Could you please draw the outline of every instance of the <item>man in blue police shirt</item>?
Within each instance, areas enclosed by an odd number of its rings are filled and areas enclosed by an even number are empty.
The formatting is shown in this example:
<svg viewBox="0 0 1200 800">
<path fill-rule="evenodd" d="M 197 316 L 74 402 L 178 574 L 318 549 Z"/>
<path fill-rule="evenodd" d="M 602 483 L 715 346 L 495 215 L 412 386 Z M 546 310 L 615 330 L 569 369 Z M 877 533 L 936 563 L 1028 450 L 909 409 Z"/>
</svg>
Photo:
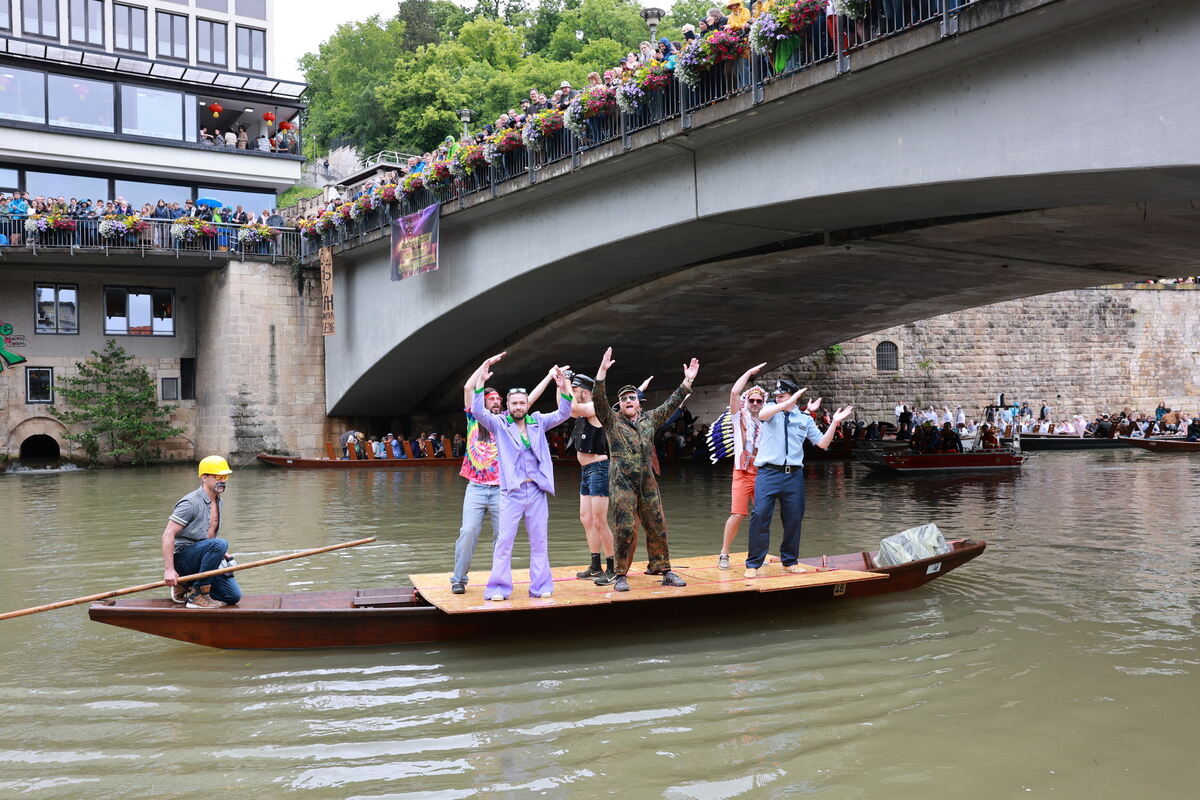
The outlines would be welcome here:
<svg viewBox="0 0 1200 800">
<path fill-rule="evenodd" d="M 749 549 L 746 565 L 745 578 L 756 578 L 767 557 L 774 504 L 779 501 L 784 531 L 779 553 L 785 572 L 805 572 L 806 568 L 798 564 L 802 520 L 805 509 L 805 495 L 803 471 L 803 444 L 806 439 L 822 449 L 828 448 L 840 423 L 852 413 L 851 405 L 837 410 L 827 431 L 822 435 L 811 414 L 820 407 L 820 398 L 808 402 L 807 413 L 797 408 L 798 399 L 806 390 L 789 380 L 781 379 L 776 382 L 773 393 L 775 402 L 764 406 L 758 415 L 763 422 L 755 464 L 758 469 L 755 485 L 755 503 L 749 531 Z"/>
</svg>

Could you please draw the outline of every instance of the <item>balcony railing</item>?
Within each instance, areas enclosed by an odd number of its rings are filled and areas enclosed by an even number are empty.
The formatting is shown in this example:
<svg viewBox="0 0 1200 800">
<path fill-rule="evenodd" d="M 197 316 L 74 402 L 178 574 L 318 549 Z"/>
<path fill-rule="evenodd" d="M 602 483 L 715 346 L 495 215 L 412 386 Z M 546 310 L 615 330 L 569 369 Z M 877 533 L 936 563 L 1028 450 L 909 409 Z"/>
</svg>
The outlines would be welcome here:
<svg viewBox="0 0 1200 800">
<path fill-rule="evenodd" d="M 5 216 L 0 218 L 0 259 L 13 252 L 95 253 L 110 255 L 135 253 L 182 256 L 227 257 L 241 260 L 294 261 L 300 257 L 300 238 L 297 230 L 292 228 L 272 228 L 276 233 L 272 239 L 253 241 L 238 237 L 243 226 L 212 222 L 217 232 L 211 237 L 184 238 L 172 235 L 171 229 L 175 220 L 145 219 L 146 226 L 141 231 L 114 235 L 103 235 L 100 230 L 102 220 L 93 218 L 74 219 L 75 229 L 31 232 L 26 229 L 27 216 Z"/>
<path fill-rule="evenodd" d="M 694 88 L 673 77 L 668 88 L 652 93 L 635 113 L 620 112 L 588 119 L 583 138 L 565 128 L 538 141 L 534 146 L 504 153 L 500 160 L 469 175 L 456 177 L 448 185 L 428 187 L 402 197 L 397 203 L 369 212 L 356 220 L 344 222 L 316 237 L 301 237 L 301 259 L 311 260 L 321 246 L 359 243 L 388 225 L 397 216 L 412 213 L 433 203 L 461 201 L 485 191 L 495 198 L 501 186 L 537 183 L 539 170 L 566 160 L 578 165 L 581 152 L 615 141 L 622 141 L 625 150 L 632 147 L 631 134 L 678 118 L 684 130 L 691 128 L 693 112 L 750 92 L 755 103 L 762 101 L 764 86 L 821 63 L 835 63 L 838 75 L 849 71 L 851 56 L 870 44 L 919 27 L 938 25 L 943 38 L 958 32 L 957 15 L 962 9 L 985 0 L 873 0 L 867 17 L 858 21 L 836 16 L 815 22 L 796 43 L 791 55 L 781 62 L 752 53 L 748 58 L 726 62 L 706 71 Z"/>
</svg>

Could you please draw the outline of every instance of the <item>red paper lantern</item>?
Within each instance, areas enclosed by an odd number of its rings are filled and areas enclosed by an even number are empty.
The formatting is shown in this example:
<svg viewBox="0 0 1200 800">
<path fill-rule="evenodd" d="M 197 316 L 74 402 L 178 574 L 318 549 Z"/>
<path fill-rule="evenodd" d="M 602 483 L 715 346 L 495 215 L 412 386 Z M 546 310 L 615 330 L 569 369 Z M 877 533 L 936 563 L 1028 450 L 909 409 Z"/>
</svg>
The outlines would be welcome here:
<svg viewBox="0 0 1200 800">
<path fill-rule="evenodd" d="M 212 112 L 214 118 L 217 118 L 223 112 L 224 108 L 219 103 L 213 102 L 207 106 L 208 110 Z"/>
<path fill-rule="evenodd" d="M 262 119 L 267 123 L 268 127 L 271 127 L 274 122 L 276 118 L 275 114 L 271 112 L 267 112 L 262 115 Z"/>
<path fill-rule="evenodd" d="M 294 128 L 293 124 L 287 121 L 281 121 L 279 124 L 279 130 L 283 131 L 290 130 Z"/>
</svg>

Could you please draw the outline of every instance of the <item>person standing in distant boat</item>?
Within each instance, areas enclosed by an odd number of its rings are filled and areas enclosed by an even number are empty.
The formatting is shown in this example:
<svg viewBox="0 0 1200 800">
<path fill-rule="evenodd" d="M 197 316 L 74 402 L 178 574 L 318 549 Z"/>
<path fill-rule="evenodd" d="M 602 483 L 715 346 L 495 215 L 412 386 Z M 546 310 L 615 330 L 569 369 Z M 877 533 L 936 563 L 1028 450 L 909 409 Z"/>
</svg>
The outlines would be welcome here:
<svg viewBox="0 0 1200 800">
<path fill-rule="evenodd" d="M 165 582 L 171 589 L 171 598 L 175 603 L 198 609 L 215 609 L 238 603 L 241 598 L 241 591 L 233 574 L 226 574 L 198 580 L 192 585 L 179 584 L 178 577 L 218 569 L 227 564 L 228 541 L 218 537 L 222 514 L 222 499 L 231 471 L 226 460 L 218 456 L 208 456 L 199 461 L 198 472 L 201 486 L 179 500 L 170 516 L 161 538 Z"/>
</svg>

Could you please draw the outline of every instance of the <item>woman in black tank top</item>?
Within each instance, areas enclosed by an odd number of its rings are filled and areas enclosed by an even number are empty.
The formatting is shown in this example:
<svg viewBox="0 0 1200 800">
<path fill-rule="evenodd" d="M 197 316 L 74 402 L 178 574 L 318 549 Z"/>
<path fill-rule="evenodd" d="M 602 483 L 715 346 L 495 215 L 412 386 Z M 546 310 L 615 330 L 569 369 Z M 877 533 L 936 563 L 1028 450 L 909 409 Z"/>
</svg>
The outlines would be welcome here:
<svg viewBox="0 0 1200 800">
<path fill-rule="evenodd" d="M 595 382 L 586 375 L 576 374 L 572 377 L 572 390 L 575 397 L 574 413 L 576 418 L 570 441 L 581 467 L 580 496 L 580 520 L 583 525 L 591 559 L 590 567 L 577 573 L 578 579 L 593 579 L 614 574 L 613 553 L 613 534 L 608 522 L 609 491 L 608 484 L 608 444 L 605 430 L 598 422 L 591 404 L 591 390 Z M 601 553 L 607 559 L 606 570 L 601 570 Z"/>
</svg>

